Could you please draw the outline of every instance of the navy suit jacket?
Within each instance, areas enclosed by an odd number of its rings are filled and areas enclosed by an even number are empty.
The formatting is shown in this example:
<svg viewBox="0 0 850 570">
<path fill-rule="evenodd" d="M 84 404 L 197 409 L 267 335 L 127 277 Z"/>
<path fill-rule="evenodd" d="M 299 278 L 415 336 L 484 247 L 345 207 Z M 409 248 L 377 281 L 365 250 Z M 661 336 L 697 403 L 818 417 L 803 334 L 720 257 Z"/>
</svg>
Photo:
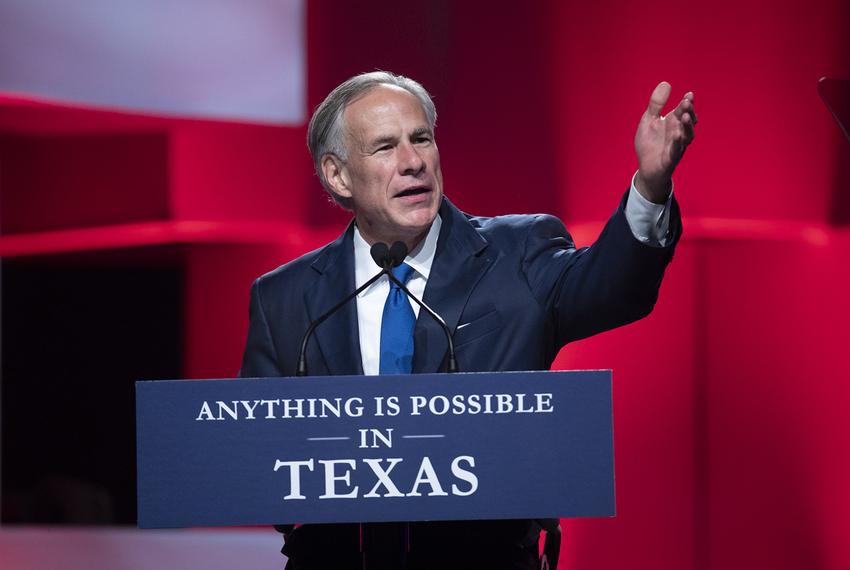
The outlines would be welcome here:
<svg viewBox="0 0 850 570">
<path fill-rule="evenodd" d="M 647 246 L 634 238 L 623 213 L 627 194 L 592 247 L 577 249 L 561 221 L 549 215 L 513 215 L 488 218 L 465 215 L 444 198 L 440 211 L 442 225 L 424 299 L 445 321 L 452 332 L 460 371 L 547 370 L 562 346 L 569 342 L 640 319 L 652 310 L 665 269 L 681 232 L 679 210 L 674 200 L 667 248 Z M 355 289 L 353 223 L 338 239 L 259 278 L 251 288 L 250 323 L 241 372 L 242 377 L 292 376 L 295 372 L 301 338 L 311 322 Z M 309 375 L 362 375 L 356 303 L 350 302 L 316 330 L 307 350 Z M 413 545 L 430 542 L 439 549 L 459 533 L 468 547 L 477 535 L 484 549 L 512 548 L 529 528 L 529 521 L 498 521 L 487 523 L 448 523 L 421 525 L 414 533 Z M 445 372 L 448 346 L 441 328 L 422 311 L 415 327 L 413 373 Z M 330 528 L 302 542 L 301 555 L 311 550 L 338 550 L 345 539 L 330 539 Z M 288 541 L 285 553 L 300 555 Z M 513 555 L 504 552 L 496 557 L 501 561 Z M 520 563 L 506 567 L 525 567 Z"/>
<path fill-rule="evenodd" d="M 633 236 L 623 213 L 625 198 L 592 247 L 577 249 L 560 220 L 548 215 L 514 215 L 489 218 L 467 216 L 445 199 L 439 211 L 443 222 L 424 299 L 446 322 L 452 333 L 461 371 L 547 370 L 563 344 L 640 319 L 652 311 L 664 271 L 680 233 L 679 209 L 674 200 L 668 248 L 643 245 Z M 251 289 L 249 330 L 241 371 L 241 377 L 294 376 L 301 339 L 309 324 L 354 289 L 353 223 L 338 239 L 257 279 Z M 356 304 L 351 302 L 317 328 L 307 348 L 309 375 L 362 375 Z M 441 328 L 422 311 L 415 327 L 413 373 L 445 371 L 447 344 Z"/>
</svg>

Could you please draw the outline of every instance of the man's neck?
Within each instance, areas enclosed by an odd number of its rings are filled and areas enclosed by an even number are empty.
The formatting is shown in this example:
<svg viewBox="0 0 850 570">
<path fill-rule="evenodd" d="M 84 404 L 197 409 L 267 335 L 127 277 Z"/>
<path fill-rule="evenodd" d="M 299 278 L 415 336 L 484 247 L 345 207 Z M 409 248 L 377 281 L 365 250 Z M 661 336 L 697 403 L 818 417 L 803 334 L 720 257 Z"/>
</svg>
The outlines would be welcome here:
<svg viewBox="0 0 850 570">
<path fill-rule="evenodd" d="M 405 261 L 408 265 L 412 266 L 417 273 L 427 280 L 436 254 L 437 244 L 442 224 L 442 220 L 438 214 L 424 239 L 412 250 L 408 254 Z M 370 255 L 370 246 L 361 234 L 359 230 L 355 225 L 353 240 L 354 244 L 355 272 L 356 286 L 360 286 L 373 276 L 377 269 Z"/>
</svg>

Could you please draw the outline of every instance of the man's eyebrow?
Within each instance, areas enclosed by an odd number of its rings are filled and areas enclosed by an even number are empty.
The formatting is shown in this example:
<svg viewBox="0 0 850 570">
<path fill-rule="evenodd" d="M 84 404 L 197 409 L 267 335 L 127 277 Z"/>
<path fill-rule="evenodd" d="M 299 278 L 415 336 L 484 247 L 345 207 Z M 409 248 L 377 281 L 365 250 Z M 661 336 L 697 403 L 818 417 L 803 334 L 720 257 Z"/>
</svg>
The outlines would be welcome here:
<svg viewBox="0 0 850 570">
<path fill-rule="evenodd" d="M 411 133 L 411 137 L 418 137 L 424 135 L 433 136 L 431 129 L 425 126 L 417 128 Z"/>
<path fill-rule="evenodd" d="M 397 142 L 397 137 L 393 135 L 383 135 L 371 141 L 369 146 L 372 148 L 378 147 L 387 144 L 393 144 Z"/>
</svg>

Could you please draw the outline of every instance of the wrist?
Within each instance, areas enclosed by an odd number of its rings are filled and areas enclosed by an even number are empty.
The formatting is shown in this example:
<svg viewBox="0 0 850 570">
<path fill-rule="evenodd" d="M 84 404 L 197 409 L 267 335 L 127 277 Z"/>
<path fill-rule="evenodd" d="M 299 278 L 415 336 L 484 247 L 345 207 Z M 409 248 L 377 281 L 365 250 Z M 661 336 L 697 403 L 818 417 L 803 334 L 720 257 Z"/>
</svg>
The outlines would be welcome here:
<svg viewBox="0 0 850 570">
<path fill-rule="evenodd" d="M 662 204 L 666 203 L 672 189 L 672 181 L 670 177 L 664 177 L 657 179 L 648 179 L 642 176 L 639 170 L 635 177 L 634 183 L 637 191 L 645 198 L 651 202 L 657 204 Z"/>
</svg>

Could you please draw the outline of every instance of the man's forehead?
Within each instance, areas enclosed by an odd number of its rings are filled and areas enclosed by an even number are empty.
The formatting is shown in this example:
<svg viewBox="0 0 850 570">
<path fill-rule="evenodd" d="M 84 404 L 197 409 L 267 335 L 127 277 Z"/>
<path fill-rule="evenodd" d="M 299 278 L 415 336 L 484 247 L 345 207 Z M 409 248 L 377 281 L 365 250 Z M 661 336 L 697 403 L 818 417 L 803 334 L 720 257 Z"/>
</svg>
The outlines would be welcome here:
<svg viewBox="0 0 850 570">
<path fill-rule="evenodd" d="M 346 105 L 343 115 L 347 124 L 355 130 L 358 123 L 366 123 L 360 127 L 371 126 L 377 127 L 384 123 L 391 123 L 396 121 L 401 117 L 410 118 L 427 126 L 427 117 L 420 100 L 410 92 L 398 86 L 380 84 L 367 91 L 351 101 Z"/>
</svg>

